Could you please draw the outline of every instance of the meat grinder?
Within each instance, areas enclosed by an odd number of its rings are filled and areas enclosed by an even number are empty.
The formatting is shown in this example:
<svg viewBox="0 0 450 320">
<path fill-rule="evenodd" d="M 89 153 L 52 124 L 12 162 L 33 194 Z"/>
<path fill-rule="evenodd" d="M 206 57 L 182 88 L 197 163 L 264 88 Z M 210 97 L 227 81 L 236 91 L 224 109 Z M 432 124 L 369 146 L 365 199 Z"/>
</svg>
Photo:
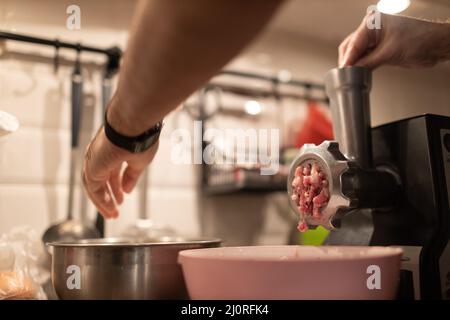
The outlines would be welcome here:
<svg viewBox="0 0 450 320">
<path fill-rule="evenodd" d="M 319 220 L 306 215 L 306 222 L 309 228 L 315 228 L 320 225 L 331 231 L 324 244 L 333 245 L 376 245 L 401 247 L 404 251 L 398 299 L 450 299 L 450 117 L 426 114 L 370 128 L 370 105 L 371 71 L 361 66 L 331 69 L 325 77 L 326 92 L 329 97 L 335 141 L 325 141 L 319 145 L 305 144 L 292 164 L 288 180 L 288 193 L 292 195 L 292 184 L 297 166 L 313 161 L 319 164 L 328 181 L 329 198 Z M 298 211 L 297 203 L 290 199 L 291 206 Z"/>
</svg>

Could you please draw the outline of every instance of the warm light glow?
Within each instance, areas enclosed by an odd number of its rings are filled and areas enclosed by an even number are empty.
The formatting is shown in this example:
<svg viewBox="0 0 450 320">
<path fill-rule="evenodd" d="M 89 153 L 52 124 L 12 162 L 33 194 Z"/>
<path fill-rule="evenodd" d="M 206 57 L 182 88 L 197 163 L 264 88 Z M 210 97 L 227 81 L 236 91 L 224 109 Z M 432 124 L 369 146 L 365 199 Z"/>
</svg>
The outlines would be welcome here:
<svg viewBox="0 0 450 320">
<path fill-rule="evenodd" d="M 410 0 L 380 0 L 377 5 L 377 8 L 380 12 L 388 14 L 394 14 L 399 13 L 405 10 L 409 7 L 410 3 Z"/>
<path fill-rule="evenodd" d="M 292 80 L 292 75 L 289 70 L 287 70 L 283 69 L 278 72 L 278 79 L 282 82 L 286 83 Z"/>
<path fill-rule="evenodd" d="M 252 100 L 250 100 L 245 103 L 245 110 L 248 114 L 252 115 L 256 115 L 262 112 L 262 108 L 259 102 Z"/>
</svg>

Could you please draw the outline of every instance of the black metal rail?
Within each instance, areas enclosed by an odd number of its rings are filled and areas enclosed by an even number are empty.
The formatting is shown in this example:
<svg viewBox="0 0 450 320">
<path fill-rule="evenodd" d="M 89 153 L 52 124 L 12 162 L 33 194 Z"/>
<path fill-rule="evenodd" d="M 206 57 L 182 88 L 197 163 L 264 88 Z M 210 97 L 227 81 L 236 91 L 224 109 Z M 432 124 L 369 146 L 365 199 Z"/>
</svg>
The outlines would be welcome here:
<svg viewBox="0 0 450 320">
<path fill-rule="evenodd" d="M 102 48 L 64 41 L 57 39 L 44 38 L 22 34 L 0 31 L 0 39 L 16 41 L 36 44 L 54 47 L 57 50 L 63 48 L 75 50 L 78 52 L 83 52 L 81 51 L 103 54 L 108 57 L 107 69 L 110 70 L 117 71 L 122 55 L 122 51 L 119 47 L 115 46 L 108 48 Z M 254 73 L 232 70 L 223 70 L 218 74 L 235 76 L 252 79 L 269 81 L 275 85 L 281 84 L 286 85 L 291 85 L 305 88 L 306 89 L 311 89 L 324 90 L 324 85 L 295 79 L 284 81 L 278 77 L 274 76 L 268 76 Z"/>
<path fill-rule="evenodd" d="M 75 43 L 64 41 L 58 39 L 54 39 L 44 38 L 33 36 L 8 32 L 0 31 L 0 39 L 7 40 L 30 43 L 54 47 L 57 50 L 61 48 L 71 49 L 81 53 L 82 51 L 94 53 L 102 54 L 106 55 L 108 59 L 107 64 L 107 70 L 117 70 L 119 66 L 121 55 L 122 57 L 122 51 L 119 47 L 115 46 L 108 48 L 99 48 L 97 47 L 84 45 L 80 43 Z"/>
<path fill-rule="evenodd" d="M 305 81 L 295 79 L 291 79 L 286 81 L 284 81 L 278 77 L 274 76 L 268 76 L 260 74 L 231 70 L 224 70 L 219 73 L 225 75 L 229 75 L 241 77 L 268 81 L 274 84 L 292 85 L 295 86 L 302 87 L 306 89 L 310 89 L 325 90 L 324 85 L 316 83 Z"/>
</svg>

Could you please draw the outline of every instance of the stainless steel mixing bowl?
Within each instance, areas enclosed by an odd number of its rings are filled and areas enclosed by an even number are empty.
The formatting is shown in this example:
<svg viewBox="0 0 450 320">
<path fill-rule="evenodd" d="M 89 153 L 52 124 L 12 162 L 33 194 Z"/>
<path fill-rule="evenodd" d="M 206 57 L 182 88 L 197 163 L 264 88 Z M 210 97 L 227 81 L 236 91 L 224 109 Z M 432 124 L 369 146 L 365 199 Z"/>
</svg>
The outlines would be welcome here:
<svg viewBox="0 0 450 320">
<path fill-rule="evenodd" d="M 195 239 L 162 237 L 157 239 L 138 240 L 122 238 L 93 239 L 70 242 L 56 242 L 48 244 L 52 251 L 52 282 L 59 299 L 184 299 L 188 297 L 186 288 L 180 265 L 176 262 L 180 250 L 219 247 L 222 241 L 218 239 Z"/>
</svg>

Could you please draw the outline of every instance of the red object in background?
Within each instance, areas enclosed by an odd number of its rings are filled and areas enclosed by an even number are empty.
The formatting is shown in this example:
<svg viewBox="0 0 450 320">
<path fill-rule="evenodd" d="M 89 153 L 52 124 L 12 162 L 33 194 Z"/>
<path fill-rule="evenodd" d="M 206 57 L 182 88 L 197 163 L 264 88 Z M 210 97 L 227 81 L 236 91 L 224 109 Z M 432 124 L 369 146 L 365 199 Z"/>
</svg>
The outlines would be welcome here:
<svg viewBox="0 0 450 320">
<path fill-rule="evenodd" d="M 302 127 L 296 137 L 295 142 L 296 147 L 300 148 L 303 144 L 308 143 L 312 143 L 318 145 L 325 140 L 333 140 L 333 131 L 331 122 L 317 104 L 316 102 L 310 101 L 307 105 L 308 109 L 307 113 L 306 118 Z"/>
</svg>

